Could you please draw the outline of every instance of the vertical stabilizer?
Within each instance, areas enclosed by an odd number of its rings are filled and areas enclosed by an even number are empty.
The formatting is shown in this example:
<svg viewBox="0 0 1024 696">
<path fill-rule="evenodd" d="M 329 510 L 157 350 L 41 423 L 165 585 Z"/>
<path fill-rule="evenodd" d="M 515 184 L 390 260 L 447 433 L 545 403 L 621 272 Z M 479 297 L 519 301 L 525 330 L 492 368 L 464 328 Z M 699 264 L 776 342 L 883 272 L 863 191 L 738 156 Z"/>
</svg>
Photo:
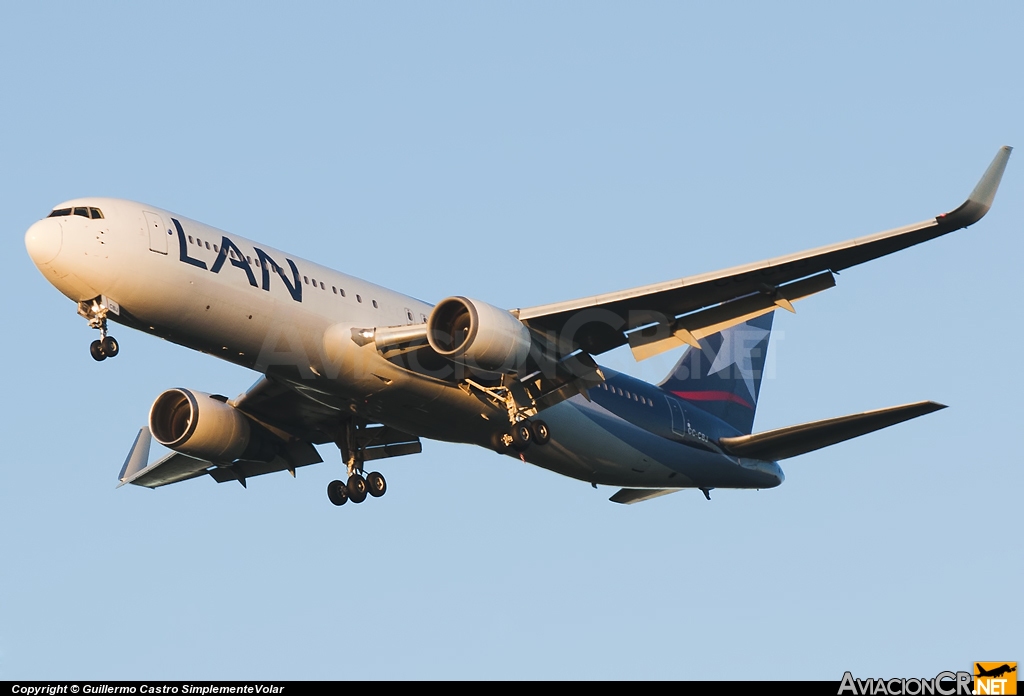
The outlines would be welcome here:
<svg viewBox="0 0 1024 696">
<path fill-rule="evenodd" d="M 697 407 L 719 418 L 745 434 L 751 433 L 768 347 L 774 313 L 770 312 L 700 340 L 700 349 L 688 348 L 667 378 L 659 386 L 664 390 L 692 403 Z"/>
</svg>

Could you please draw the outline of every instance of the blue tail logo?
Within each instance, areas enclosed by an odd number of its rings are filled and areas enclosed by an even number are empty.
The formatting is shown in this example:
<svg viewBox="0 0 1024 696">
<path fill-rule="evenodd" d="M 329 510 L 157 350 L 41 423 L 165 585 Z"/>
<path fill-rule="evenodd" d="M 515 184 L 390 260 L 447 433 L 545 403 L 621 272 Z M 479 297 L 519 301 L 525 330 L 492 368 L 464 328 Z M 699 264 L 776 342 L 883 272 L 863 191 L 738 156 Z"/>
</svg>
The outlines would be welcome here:
<svg viewBox="0 0 1024 696">
<path fill-rule="evenodd" d="M 700 350 L 688 348 L 667 378 L 659 386 L 663 389 L 730 424 L 742 433 L 751 433 L 766 358 L 774 313 L 770 312 L 700 340 Z"/>
</svg>

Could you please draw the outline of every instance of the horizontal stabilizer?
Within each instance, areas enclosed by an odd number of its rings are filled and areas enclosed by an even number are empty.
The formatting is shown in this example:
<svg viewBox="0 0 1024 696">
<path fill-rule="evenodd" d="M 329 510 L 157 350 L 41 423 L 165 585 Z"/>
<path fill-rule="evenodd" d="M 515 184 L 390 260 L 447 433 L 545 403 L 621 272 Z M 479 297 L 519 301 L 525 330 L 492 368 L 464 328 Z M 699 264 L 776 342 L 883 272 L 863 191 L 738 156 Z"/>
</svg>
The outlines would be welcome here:
<svg viewBox="0 0 1024 696">
<path fill-rule="evenodd" d="M 639 489 L 623 488 L 609 498 L 610 501 L 623 504 L 632 504 L 648 500 L 672 493 L 682 489 Z"/>
<path fill-rule="evenodd" d="M 796 456 L 847 440 L 945 408 L 945 405 L 929 401 L 875 410 L 857 414 L 796 425 L 755 434 L 721 438 L 718 443 L 726 453 L 735 456 L 771 461 L 776 461 Z"/>
</svg>

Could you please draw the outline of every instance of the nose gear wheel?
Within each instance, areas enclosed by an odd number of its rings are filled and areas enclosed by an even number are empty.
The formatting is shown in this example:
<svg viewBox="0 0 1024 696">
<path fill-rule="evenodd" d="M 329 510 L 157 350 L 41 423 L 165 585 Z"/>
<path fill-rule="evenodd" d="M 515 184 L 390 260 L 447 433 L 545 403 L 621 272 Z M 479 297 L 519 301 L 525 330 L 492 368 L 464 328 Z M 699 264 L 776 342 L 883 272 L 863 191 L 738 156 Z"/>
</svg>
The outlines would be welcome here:
<svg viewBox="0 0 1024 696">
<path fill-rule="evenodd" d="M 109 310 L 105 303 L 99 297 L 89 301 L 79 302 L 78 313 L 87 319 L 90 327 L 100 331 L 100 339 L 93 341 L 90 345 L 90 354 L 94 360 L 99 361 L 116 356 L 119 352 L 119 345 L 116 339 L 107 334 L 107 315 Z"/>
</svg>

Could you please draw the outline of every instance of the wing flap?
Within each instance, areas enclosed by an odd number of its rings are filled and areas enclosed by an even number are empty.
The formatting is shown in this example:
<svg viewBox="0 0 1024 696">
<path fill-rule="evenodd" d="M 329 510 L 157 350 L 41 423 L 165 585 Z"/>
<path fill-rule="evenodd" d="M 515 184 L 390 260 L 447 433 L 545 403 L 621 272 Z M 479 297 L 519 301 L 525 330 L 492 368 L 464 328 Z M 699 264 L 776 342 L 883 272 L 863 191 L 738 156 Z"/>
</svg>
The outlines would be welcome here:
<svg viewBox="0 0 1024 696">
<path fill-rule="evenodd" d="M 779 308 L 795 311 L 792 306 L 793 302 L 835 286 L 834 274 L 827 271 L 802 280 L 744 297 L 680 317 L 673 322 L 657 324 L 628 334 L 629 344 L 635 358 L 639 361 L 684 345 L 689 345 L 699 348 L 699 340 Z"/>
<path fill-rule="evenodd" d="M 206 472 L 219 483 L 230 481 L 239 481 L 244 487 L 246 479 L 266 474 L 287 470 L 293 474 L 297 468 L 323 462 L 316 449 L 311 444 L 301 441 L 294 441 L 287 444 L 281 453 L 268 462 L 254 461 L 237 461 L 227 466 L 218 466 L 210 469 Z"/>
<path fill-rule="evenodd" d="M 829 419 L 816 421 L 749 435 L 720 438 L 719 445 L 730 455 L 770 461 L 775 461 L 800 455 L 946 408 L 944 404 L 928 401 L 914 403 Z"/>
</svg>

